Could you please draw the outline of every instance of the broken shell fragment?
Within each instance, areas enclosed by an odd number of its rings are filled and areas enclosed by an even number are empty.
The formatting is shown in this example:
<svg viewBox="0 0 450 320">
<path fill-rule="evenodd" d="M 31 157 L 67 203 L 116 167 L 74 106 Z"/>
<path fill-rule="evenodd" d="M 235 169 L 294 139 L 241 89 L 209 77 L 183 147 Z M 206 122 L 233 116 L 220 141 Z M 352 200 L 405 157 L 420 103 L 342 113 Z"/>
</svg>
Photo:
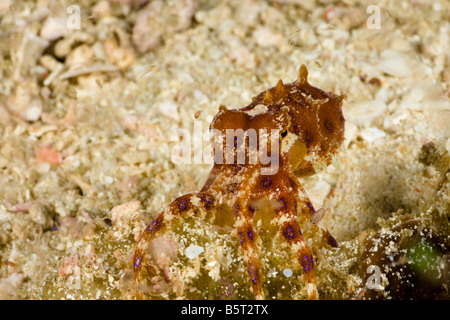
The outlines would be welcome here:
<svg viewBox="0 0 450 320">
<path fill-rule="evenodd" d="M 134 52 L 131 47 L 125 46 L 121 48 L 116 41 L 112 39 L 109 39 L 104 42 L 104 46 L 105 52 L 109 61 L 113 64 L 117 66 L 120 70 L 124 70 L 134 62 L 135 58 Z"/>
<path fill-rule="evenodd" d="M 45 21 L 40 31 L 40 36 L 44 39 L 49 41 L 53 41 L 66 35 L 67 29 L 65 23 L 65 18 L 48 17 Z"/>
<path fill-rule="evenodd" d="M 22 41 L 19 48 L 17 52 L 12 52 L 12 57 L 16 59 L 16 68 L 24 75 L 25 71 L 35 66 L 38 59 L 47 47 L 50 42 L 34 34 L 27 30 L 23 36 Z"/>
<path fill-rule="evenodd" d="M 14 94 L 9 97 L 7 101 L 7 107 L 13 114 L 17 116 L 23 120 L 32 122 L 36 121 L 40 118 L 42 111 L 42 103 L 41 99 L 38 94 L 39 90 L 35 79 L 34 78 L 26 81 L 22 83 L 18 83 Z"/>
<path fill-rule="evenodd" d="M 35 204 L 32 204 L 28 211 L 29 214 L 32 221 L 38 224 L 43 227 L 44 230 L 49 228 L 53 225 L 53 221 L 49 215 L 46 210 L 42 205 L 38 203 L 33 203 Z"/>
</svg>

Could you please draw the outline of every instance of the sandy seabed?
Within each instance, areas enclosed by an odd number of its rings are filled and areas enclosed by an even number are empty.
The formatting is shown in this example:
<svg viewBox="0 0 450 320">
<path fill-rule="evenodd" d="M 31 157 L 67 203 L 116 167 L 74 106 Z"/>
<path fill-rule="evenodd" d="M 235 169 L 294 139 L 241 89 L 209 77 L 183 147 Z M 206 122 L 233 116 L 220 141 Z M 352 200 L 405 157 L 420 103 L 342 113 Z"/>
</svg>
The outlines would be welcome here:
<svg viewBox="0 0 450 320">
<path fill-rule="evenodd" d="M 190 0 L 168 1 L 152 0 L 2 1 L 0 5 L 0 299 L 133 299 L 132 267 L 134 246 L 142 231 L 175 197 L 201 189 L 212 165 L 208 164 L 178 165 L 171 160 L 179 128 L 194 133 L 194 121 L 200 121 L 205 131 L 221 104 L 233 109 L 247 105 L 255 95 L 282 80 L 286 83 L 296 79 L 300 64 L 307 65 L 311 85 L 347 96 L 342 109 L 346 120 L 346 139 L 335 163 L 322 172 L 300 180 L 316 208 L 328 208 L 321 224 L 327 227 L 339 243 L 338 249 L 316 245 L 312 236 L 309 243 L 315 255 L 319 296 L 324 299 L 378 298 L 383 299 L 449 299 L 450 271 L 450 172 L 450 156 L 450 2 L 418 0 L 403 1 L 253 0 L 220 1 Z M 229 243 L 211 234 L 211 241 L 203 242 L 206 252 L 193 262 L 185 258 L 183 246 L 178 247 L 179 262 L 173 269 L 181 272 L 179 280 L 165 274 L 151 284 L 156 298 L 252 299 L 250 285 L 242 274 L 229 282 L 224 261 Z M 301 272 L 296 269 L 288 280 L 285 263 L 268 277 L 280 288 L 267 299 L 303 298 Z M 196 283 L 183 269 L 202 274 L 200 282 Z"/>
</svg>

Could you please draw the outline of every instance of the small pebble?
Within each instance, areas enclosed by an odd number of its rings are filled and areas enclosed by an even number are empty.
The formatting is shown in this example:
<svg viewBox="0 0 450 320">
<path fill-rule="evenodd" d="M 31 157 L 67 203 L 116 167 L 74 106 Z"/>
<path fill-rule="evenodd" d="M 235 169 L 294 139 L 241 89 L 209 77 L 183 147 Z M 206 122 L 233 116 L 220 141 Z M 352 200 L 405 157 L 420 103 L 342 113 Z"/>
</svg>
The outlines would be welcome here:
<svg viewBox="0 0 450 320">
<path fill-rule="evenodd" d="M 411 59 L 404 54 L 391 49 L 387 49 L 381 53 L 381 60 L 378 65 L 379 69 L 384 72 L 390 75 L 398 77 L 404 77 L 411 76 L 414 71 L 414 66 L 410 64 L 412 63 Z"/>
<path fill-rule="evenodd" d="M 193 259 L 200 255 L 200 254 L 204 252 L 204 248 L 196 245 L 191 245 L 185 249 L 185 256 L 189 259 Z"/>
<path fill-rule="evenodd" d="M 290 269 L 284 269 L 283 272 L 284 275 L 288 278 L 292 276 L 293 275 L 293 271 Z"/>
<path fill-rule="evenodd" d="M 66 34 L 67 30 L 65 23 L 65 19 L 62 18 L 48 17 L 44 23 L 42 27 L 40 32 L 40 36 L 44 39 L 49 41 L 53 41 L 64 36 Z"/>
<path fill-rule="evenodd" d="M 19 117 L 23 120 L 32 122 L 37 121 L 40 117 L 42 112 L 43 104 L 41 99 L 38 94 L 38 84 L 36 78 L 29 78 L 25 79 L 21 79 L 16 85 L 15 94 L 10 96 L 7 101 L 7 106 L 10 111 L 15 115 Z"/>
<path fill-rule="evenodd" d="M 372 142 L 380 138 L 382 138 L 386 136 L 386 134 L 385 132 L 374 127 L 370 127 L 363 129 L 360 133 L 363 139 L 369 142 Z"/>
<path fill-rule="evenodd" d="M 179 121 L 180 117 L 178 111 L 178 107 L 176 103 L 172 100 L 167 100 L 169 101 L 165 101 L 161 102 L 158 106 L 158 109 L 159 113 L 175 121 Z"/>
<path fill-rule="evenodd" d="M 53 224 L 53 221 L 42 205 L 36 203 L 31 206 L 28 212 L 32 221 L 43 227 L 45 229 L 51 228 Z"/>
</svg>

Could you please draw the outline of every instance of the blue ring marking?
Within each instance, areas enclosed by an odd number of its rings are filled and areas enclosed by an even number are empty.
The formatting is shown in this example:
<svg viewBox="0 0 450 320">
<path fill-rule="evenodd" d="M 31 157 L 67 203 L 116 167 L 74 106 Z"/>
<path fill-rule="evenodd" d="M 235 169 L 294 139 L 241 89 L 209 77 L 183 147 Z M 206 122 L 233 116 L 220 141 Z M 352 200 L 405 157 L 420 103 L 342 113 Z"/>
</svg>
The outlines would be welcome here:
<svg viewBox="0 0 450 320">
<path fill-rule="evenodd" d="M 159 221 L 155 220 L 150 224 L 149 224 L 148 228 L 147 228 L 149 232 L 150 232 L 155 228 L 158 223 L 158 222 Z M 152 227 L 150 230 L 151 225 Z"/>
<path fill-rule="evenodd" d="M 305 271 L 309 271 L 310 268 L 310 264 L 311 265 L 309 260 L 307 256 L 304 256 L 303 260 L 302 265 L 305 270 Z M 307 267 L 305 267 L 305 258 L 308 264 Z"/>
<path fill-rule="evenodd" d="M 308 131 L 307 133 L 306 131 L 306 140 L 309 142 L 313 141 L 312 140 L 312 133 Z"/>
<path fill-rule="evenodd" d="M 139 256 L 136 260 L 136 262 L 134 264 L 136 268 L 138 268 L 140 264 L 141 259 Z"/>
<path fill-rule="evenodd" d="M 187 206 L 187 202 L 186 200 L 182 200 L 179 204 L 179 208 L 182 209 L 186 208 Z"/>
<path fill-rule="evenodd" d="M 269 187 L 272 183 L 272 180 L 270 178 L 266 178 L 263 182 L 263 186 L 265 187 Z"/>
<path fill-rule="evenodd" d="M 251 240 L 253 240 L 253 235 L 251 231 L 250 232 L 249 230 L 248 235 Z"/>
<path fill-rule="evenodd" d="M 249 205 L 249 209 L 253 212 L 256 210 L 253 205 Z"/>
<path fill-rule="evenodd" d="M 311 203 L 308 203 L 307 205 L 311 210 L 312 211 L 315 213 L 316 211 L 313 207 Z"/>
<path fill-rule="evenodd" d="M 206 194 L 203 198 L 203 200 L 207 202 L 209 204 L 213 203 L 212 202 L 212 200 L 207 201 L 209 200 L 207 200 L 207 196 Z"/>
<path fill-rule="evenodd" d="M 238 205 L 235 205 L 235 209 L 236 208 L 234 212 L 232 213 L 235 214 L 237 213 L 239 209 Z"/>
<path fill-rule="evenodd" d="M 251 279 L 253 283 L 255 282 L 256 278 L 256 274 L 252 271 L 249 270 L 248 272 Z M 255 277 L 252 277 L 252 273 L 254 276 Z"/>
<path fill-rule="evenodd" d="M 283 205 L 280 209 L 284 209 L 286 207 L 286 203 L 284 199 L 283 199 L 278 200 L 280 201 L 284 204 Z"/>
<path fill-rule="evenodd" d="M 236 190 L 237 186 L 236 184 L 231 184 L 230 186 L 229 184 L 228 191 L 229 192 L 234 192 Z"/>
<path fill-rule="evenodd" d="M 241 238 L 240 243 L 243 243 L 244 239 L 244 235 L 243 237 L 242 233 L 239 233 L 239 235 Z"/>
<path fill-rule="evenodd" d="M 330 121 L 328 119 L 325 123 L 325 128 L 329 131 L 331 132 L 332 130 L 332 126 Z"/>
<path fill-rule="evenodd" d="M 294 236 L 294 230 L 292 228 L 288 228 L 285 234 L 284 235 L 291 238 Z"/>
</svg>

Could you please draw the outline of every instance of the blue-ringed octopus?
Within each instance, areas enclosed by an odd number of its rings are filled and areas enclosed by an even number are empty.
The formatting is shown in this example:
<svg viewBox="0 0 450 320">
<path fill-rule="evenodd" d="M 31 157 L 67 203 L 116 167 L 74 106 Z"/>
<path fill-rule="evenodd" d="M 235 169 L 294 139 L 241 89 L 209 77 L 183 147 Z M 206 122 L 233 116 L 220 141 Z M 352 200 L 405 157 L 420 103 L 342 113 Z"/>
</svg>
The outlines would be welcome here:
<svg viewBox="0 0 450 320">
<path fill-rule="evenodd" d="M 297 78 L 294 82 L 285 84 L 280 80 L 275 87 L 266 90 L 257 95 L 248 106 L 238 109 L 229 109 L 222 105 L 210 124 L 211 140 L 214 150 L 214 165 L 204 185 L 199 192 L 190 193 L 177 198 L 152 221 L 143 232 L 136 246 L 133 260 L 134 280 L 136 284 L 143 282 L 143 274 L 148 258 L 148 248 L 151 241 L 158 235 L 169 232 L 174 219 L 183 219 L 194 216 L 204 220 L 206 216 L 213 218 L 225 212 L 233 212 L 235 239 L 239 246 L 246 266 L 246 271 L 255 299 L 265 299 L 264 281 L 259 254 L 261 250 L 261 241 L 253 221 L 256 212 L 268 207 L 274 217 L 271 222 L 279 230 L 273 236 L 279 237 L 289 245 L 299 265 L 302 266 L 307 299 L 318 299 L 315 271 L 315 260 L 300 228 L 299 218 L 311 219 L 317 213 L 298 179 L 323 170 L 334 160 L 344 139 L 345 120 L 342 111 L 344 96 L 326 92 L 309 84 L 307 79 L 308 71 L 305 65 L 301 65 Z M 316 231 L 328 245 L 336 247 L 337 243 L 326 228 L 316 224 L 312 224 Z M 144 294 L 137 290 L 136 298 L 143 298 Z"/>
</svg>

